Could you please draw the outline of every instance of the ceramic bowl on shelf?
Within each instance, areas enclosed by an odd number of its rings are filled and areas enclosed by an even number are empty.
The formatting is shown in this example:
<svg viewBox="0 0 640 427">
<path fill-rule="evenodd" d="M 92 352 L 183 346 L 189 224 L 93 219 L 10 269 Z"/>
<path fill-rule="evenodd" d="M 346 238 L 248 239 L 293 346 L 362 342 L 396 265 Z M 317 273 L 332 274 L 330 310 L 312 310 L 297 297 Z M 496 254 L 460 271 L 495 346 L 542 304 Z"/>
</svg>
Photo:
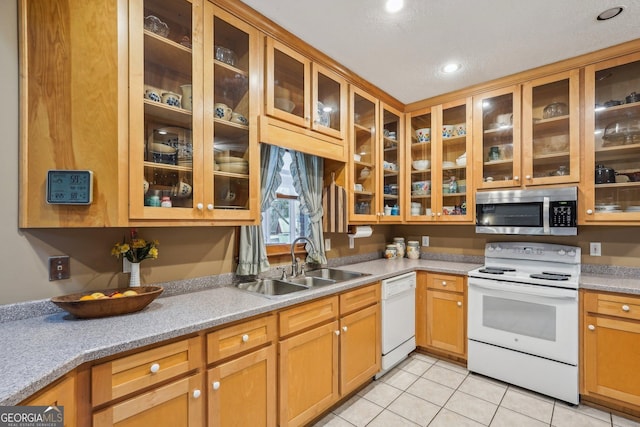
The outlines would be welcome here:
<svg viewBox="0 0 640 427">
<path fill-rule="evenodd" d="M 415 131 L 416 136 L 417 140 L 418 143 L 429 142 L 430 140 L 430 135 L 431 129 L 429 128 L 420 128 Z"/>
<path fill-rule="evenodd" d="M 153 15 L 150 15 L 144 18 L 144 29 L 145 29 L 155 34 L 159 35 L 163 37 L 167 37 L 170 31 L 168 25 L 162 21 L 157 17 Z"/>
<path fill-rule="evenodd" d="M 443 161 L 443 166 L 444 168 L 448 168 L 455 167 L 456 165 L 456 163 L 451 161 Z M 466 161 L 465 162 L 466 164 Z"/>
<path fill-rule="evenodd" d="M 456 161 L 456 165 L 462 167 L 466 166 L 467 162 L 466 157 L 462 157 L 464 158 L 457 158 Z"/>
<path fill-rule="evenodd" d="M 430 160 L 426 159 L 422 159 L 424 160 L 416 160 L 412 162 L 412 165 L 415 170 L 422 171 L 429 169 L 430 165 Z"/>
<path fill-rule="evenodd" d="M 292 101 L 288 99 L 282 98 L 276 98 L 274 101 L 275 107 L 281 110 L 291 113 L 295 108 L 295 103 Z"/>
</svg>

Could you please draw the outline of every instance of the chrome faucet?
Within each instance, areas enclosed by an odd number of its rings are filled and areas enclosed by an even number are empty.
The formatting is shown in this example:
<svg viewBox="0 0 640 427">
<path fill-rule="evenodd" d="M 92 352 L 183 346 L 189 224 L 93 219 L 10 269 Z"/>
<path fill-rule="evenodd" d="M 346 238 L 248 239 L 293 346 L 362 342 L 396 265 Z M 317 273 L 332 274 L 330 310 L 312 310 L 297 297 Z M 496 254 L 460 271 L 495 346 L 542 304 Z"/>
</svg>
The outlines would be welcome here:
<svg viewBox="0 0 640 427">
<path fill-rule="evenodd" d="M 300 265 L 300 259 L 295 257 L 294 251 L 295 245 L 298 241 L 302 241 L 303 240 L 309 243 L 314 253 L 317 251 L 312 241 L 306 237 L 301 236 L 293 240 L 291 247 L 291 257 L 292 261 L 291 272 L 291 277 L 295 277 L 299 275 L 301 270 Z M 302 272 L 304 267 L 304 263 L 302 263 Z"/>
</svg>

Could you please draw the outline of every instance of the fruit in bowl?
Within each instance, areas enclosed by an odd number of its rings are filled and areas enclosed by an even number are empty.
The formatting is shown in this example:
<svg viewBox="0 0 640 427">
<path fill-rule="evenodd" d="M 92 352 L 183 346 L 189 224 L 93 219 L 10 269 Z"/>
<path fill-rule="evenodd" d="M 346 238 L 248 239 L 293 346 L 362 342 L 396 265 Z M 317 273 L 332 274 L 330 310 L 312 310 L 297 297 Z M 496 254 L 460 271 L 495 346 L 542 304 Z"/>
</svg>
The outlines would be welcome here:
<svg viewBox="0 0 640 427">
<path fill-rule="evenodd" d="M 422 160 L 416 160 L 412 162 L 413 167 L 415 170 L 422 171 L 427 170 L 430 166 L 430 161 L 426 159 Z"/>
</svg>

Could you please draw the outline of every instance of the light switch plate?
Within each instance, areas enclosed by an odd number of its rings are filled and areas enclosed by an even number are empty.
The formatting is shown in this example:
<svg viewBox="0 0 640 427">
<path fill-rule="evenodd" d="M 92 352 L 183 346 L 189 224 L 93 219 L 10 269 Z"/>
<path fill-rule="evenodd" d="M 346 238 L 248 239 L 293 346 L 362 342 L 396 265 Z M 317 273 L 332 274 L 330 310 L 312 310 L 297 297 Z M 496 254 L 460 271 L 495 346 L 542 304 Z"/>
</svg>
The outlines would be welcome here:
<svg viewBox="0 0 640 427">
<path fill-rule="evenodd" d="M 601 243 L 599 242 L 590 242 L 590 255 L 593 256 L 600 256 L 602 255 L 601 250 Z"/>
<path fill-rule="evenodd" d="M 420 246 L 427 247 L 429 246 L 429 236 L 422 236 L 422 245 Z"/>
</svg>

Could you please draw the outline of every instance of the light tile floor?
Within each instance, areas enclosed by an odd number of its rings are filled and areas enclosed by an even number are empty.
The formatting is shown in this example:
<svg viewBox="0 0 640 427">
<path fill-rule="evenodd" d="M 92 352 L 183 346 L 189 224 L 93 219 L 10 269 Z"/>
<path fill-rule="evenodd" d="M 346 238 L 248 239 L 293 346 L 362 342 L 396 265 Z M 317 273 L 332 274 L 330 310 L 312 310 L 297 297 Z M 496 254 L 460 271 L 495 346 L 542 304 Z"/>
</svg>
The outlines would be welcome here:
<svg viewBox="0 0 640 427">
<path fill-rule="evenodd" d="M 397 367 L 378 380 L 373 382 L 348 401 L 318 422 L 315 426 L 336 427 L 369 426 L 398 427 L 408 426 L 459 427 L 491 426 L 500 427 L 532 427 L 545 426 L 568 427 L 640 427 L 640 423 L 583 405 L 574 406 L 524 389 L 469 372 L 464 368 L 446 361 L 415 353 Z"/>
</svg>

